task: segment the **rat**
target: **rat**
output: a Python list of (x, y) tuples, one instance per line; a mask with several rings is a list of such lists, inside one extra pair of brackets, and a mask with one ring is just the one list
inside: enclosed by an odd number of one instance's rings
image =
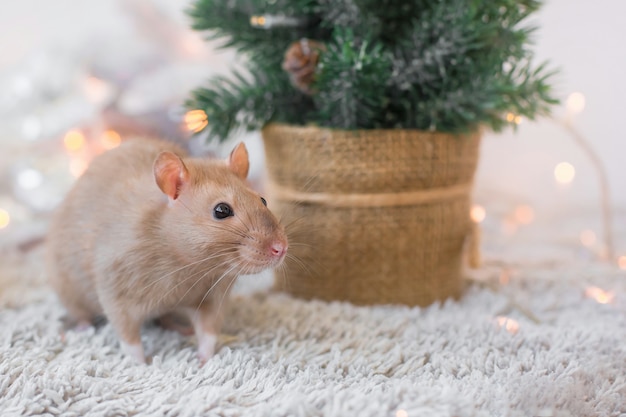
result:
[(160, 320), (166, 326), (185, 333), (172, 317), (185, 317), (198, 339), (198, 358), (202, 364), (214, 355), (223, 317), (223, 305), (237, 276), (256, 273), (279, 266), (287, 255), (288, 243), (284, 228), (268, 208), (266, 200), (250, 188), (246, 180), (249, 168), (248, 152), (243, 142), (237, 145), (226, 160), (193, 158), (174, 143), (152, 139), (133, 139), (96, 157), (71, 189), (52, 217), (47, 242), (49, 280), (67, 311), (70, 320), (79, 328), (92, 325), (104, 316), (118, 335), (123, 351), (142, 363), (146, 362), (140, 334), (141, 326), (148, 320)]

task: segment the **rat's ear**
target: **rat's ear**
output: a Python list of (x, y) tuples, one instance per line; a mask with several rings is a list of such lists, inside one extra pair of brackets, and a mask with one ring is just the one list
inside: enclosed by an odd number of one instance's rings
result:
[(179, 196), (181, 187), (189, 181), (189, 173), (181, 158), (172, 152), (164, 151), (159, 154), (156, 159), (153, 166), (153, 170), (156, 182), (159, 187), (170, 199), (175, 200)]
[(230, 155), (228, 161), (229, 168), (238, 176), (243, 179), (247, 179), (249, 168), (249, 159), (247, 150), (245, 144), (241, 141), (233, 150)]

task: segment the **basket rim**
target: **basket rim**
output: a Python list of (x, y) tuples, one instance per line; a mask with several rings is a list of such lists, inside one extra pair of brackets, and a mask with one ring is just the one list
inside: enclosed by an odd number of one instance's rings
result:
[(308, 131), (323, 131), (347, 133), (353, 133), (356, 135), (365, 135), (373, 133), (378, 133), (407, 132), (413, 134), (418, 134), (430, 136), (434, 136), (455, 138), (479, 136), (483, 135), (485, 130), (484, 126), (480, 126), (472, 130), (457, 133), (440, 131), (434, 130), (434, 131), (406, 128), (360, 129), (345, 129), (330, 127), (320, 126), (313, 123), (309, 123), (304, 125), (299, 125), (280, 122), (270, 122), (263, 126), (261, 132), (271, 129), (291, 130), (303, 132)]

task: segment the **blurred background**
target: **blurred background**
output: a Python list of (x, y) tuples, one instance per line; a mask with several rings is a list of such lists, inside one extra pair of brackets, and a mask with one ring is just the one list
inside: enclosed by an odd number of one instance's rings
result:
[[(199, 33), (192, 31), (184, 12), (190, 2), (179, 0), (55, 0), (22, 0), (0, 4), (0, 244), (4, 248), (17, 246), (25, 250), (45, 232), (46, 217), (94, 155), (117, 145), (123, 139), (136, 134), (154, 133), (189, 142), (194, 152), (224, 155), (233, 144), (206, 144), (203, 137), (193, 137), (194, 131), (202, 129), (202, 115), (184, 110), (182, 104), (193, 87), (204, 84), (214, 73), (227, 74), (236, 63), (233, 52), (216, 49), (216, 44), (204, 41)], [(529, 238), (562, 243), (576, 256), (590, 259), (607, 258), (626, 270), (626, 168), (623, 162), (626, 146), (621, 129), (626, 91), (622, 70), (626, 67), (626, 27), (622, 24), (626, 3), (618, 0), (548, 0), (534, 23), (540, 27), (535, 36), (537, 61), (549, 60), (562, 71), (555, 80), (558, 95), (563, 101), (552, 118), (535, 121), (519, 120), (518, 130), (485, 134), (475, 186), (474, 220), (482, 222), (488, 237), (482, 244), (488, 250), (504, 243)], [(263, 170), (262, 146), (258, 134), (249, 134), (232, 140), (244, 139), (251, 149), (253, 182), (260, 188)], [(610, 254), (606, 242), (606, 213), (602, 209), (603, 198), (611, 209), (610, 228), (615, 248)], [(601, 170), (606, 174), (608, 194), (601, 192)], [(579, 136), (591, 149), (584, 149), (574, 137)]]

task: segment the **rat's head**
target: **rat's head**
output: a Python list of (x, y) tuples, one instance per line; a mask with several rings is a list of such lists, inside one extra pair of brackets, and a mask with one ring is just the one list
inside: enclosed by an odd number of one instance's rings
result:
[(206, 259), (208, 264), (215, 265), (219, 264), (235, 273), (254, 273), (277, 266), (282, 262), (286, 254), (288, 245), (284, 229), (267, 207), (265, 199), (251, 189), (246, 182), (249, 166), (248, 154), (244, 144), (240, 143), (231, 153), (226, 161), (211, 161), (195, 159), (182, 159), (174, 153), (162, 152), (154, 162), (154, 174), (157, 185), (168, 200), (161, 226), (177, 254), (188, 262), (196, 262)]

